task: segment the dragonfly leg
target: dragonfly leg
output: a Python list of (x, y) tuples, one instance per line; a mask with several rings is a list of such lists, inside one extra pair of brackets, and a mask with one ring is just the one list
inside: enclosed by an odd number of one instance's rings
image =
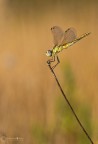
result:
[(58, 55), (57, 57), (56, 55), (57, 61), (57, 63), (51, 68), (54, 69), (60, 62)]
[(53, 62), (55, 62), (55, 57), (56, 56), (52, 57), (53, 58), (47, 61), (48, 65), (49, 65)]

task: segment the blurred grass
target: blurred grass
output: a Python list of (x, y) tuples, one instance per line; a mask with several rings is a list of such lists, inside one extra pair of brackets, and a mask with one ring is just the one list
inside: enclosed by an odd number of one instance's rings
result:
[[(84, 102), (84, 104), (79, 103), (77, 98), (78, 96), (76, 83), (74, 75), (71, 68), (69, 64), (67, 63), (64, 67), (63, 65), (62, 73), (63, 71), (63, 76), (64, 80), (63, 87), (65, 86), (66, 94), (70, 100), (70, 102), (74, 108), (74, 109), (79, 117), (80, 120), (90, 135), (91, 137), (92, 135), (92, 130), (93, 132), (92, 126), (92, 122), (90, 118), (91, 118), (91, 110), (88, 104)], [(73, 115), (68, 106), (64, 100), (64, 99), (59, 98), (58, 103), (58, 108), (57, 106), (58, 111), (56, 112), (57, 116), (57, 118), (61, 121), (58, 123), (61, 123), (61, 128), (69, 138), (73, 137), (72, 141), (70, 141), (70, 143), (74, 143), (83, 144), (81, 143), (87, 144), (87, 143), (89, 144), (89, 142), (87, 138), (76, 121), (76, 120)], [(69, 143), (69, 139), (68, 139), (67, 143)]]
[[(65, 143), (74, 144), (80, 144), (84, 143), (85, 144), (89, 144), (89, 142), (83, 131), (81, 129), (71, 111), (66, 103), (66, 102), (61, 95), (56, 98), (55, 107), (55, 118), (54, 125), (51, 125), (51, 127), (44, 127), (43, 125), (39, 125), (39, 123), (36, 123), (32, 128), (32, 132), (33, 136), (39, 144), (41, 143), (46, 144), (51, 143), (55, 144), (62, 142), (62, 144)], [(92, 126), (91, 114), (91, 110), (88, 104), (86, 103), (83, 104), (79, 103), (77, 99), (75, 98), (77, 97), (76, 95), (77, 87), (76, 87), (74, 75), (71, 68), (69, 64), (66, 64), (63, 68), (62, 73), (63, 71), (63, 82), (64, 80), (63, 87), (66, 85), (67, 85), (66, 90), (67, 96), (71, 97), (70, 98), (70, 102), (73, 106), (77, 114), (80, 118), (80, 120), (90, 135), (91, 137), (93, 129)], [(57, 138), (60, 136), (60, 139)], [(51, 132), (51, 128), (52, 126), (52, 130)], [(61, 140), (64, 139), (63, 141)], [(50, 134), (49, 132), (50, 130)]]
[(20, 0), (22, 1), (18, 0), (17, 1), (15, 0), (6, 0), (6, 4), (7, 10), (8, 10), (15, 16), (19, 16), (20, 14), (26, 16), (24, 17), (28, 17), (30, 15), (34, 16), (35, 19), (36, 17), (40, 18), (47, 13), (52, 12), (58, 9), (58, 6), (65, 14), (67, 10), (68, 15), (69, 13), (70, 15), (70, 12), (75, 10), (75, 11), (79, 13), (79, 12), (81, 8), (84, 12), (85, 10), (89, 5), (93, 5), (98, 3), (97, 0), (91, 1), (93, 0), (84, 0), (80, 1), (76, 0), (61, 0), (63, 1), (57, 0), (53, 0), (55, 1), (49, 0), (42, 0), (41, 2), (38, 0)]

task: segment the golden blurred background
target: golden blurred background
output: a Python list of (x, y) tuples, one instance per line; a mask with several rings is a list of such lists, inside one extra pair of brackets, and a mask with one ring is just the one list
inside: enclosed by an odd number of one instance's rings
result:
[(91, 32), (91, 34), (73, 46), (59, 54), (59, 57), (61, 62), (55, 70), (59, 80), (69, 100), (74, 108), (82, 123), (95, 143), (96, 144), (98, 143), (98, 91), (98, 51), (98, 42), (97, 37), (98, 33), (97, 26), (98, 22), (97, 18), (98, 10), (98, 0), (81, 0), (83, 1), (75, 0), (41, 0), (43, 1), (35, 0), (0, 0), (0, 134), (5, 133), (9, 139), (17, 137), (23, 138), (23, 141), (13, 139), (7, 142), (14, 144), (18, 143), (31, 144), (60, 144), (58, 143), (67, 144), (88, 144), (90, 143), (78, 124), (68, 107), (58, 88), (54, 79), (46, 63), (48, 59), (45, 55), (45, 52), (53, 47), (53, 38), (50, 29), (52, 26), (57, 25), (61, 27), (65, 30), (70, 27), (76, 27), (78, 36), (86, 32)]

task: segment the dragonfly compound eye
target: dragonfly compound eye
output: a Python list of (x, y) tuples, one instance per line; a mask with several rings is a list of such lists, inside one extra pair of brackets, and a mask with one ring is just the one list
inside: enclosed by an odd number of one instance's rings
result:
[(46, 53), (47, 56), (50, 57), (52, 56), (52, 51), (50, 50), (49, 49)]

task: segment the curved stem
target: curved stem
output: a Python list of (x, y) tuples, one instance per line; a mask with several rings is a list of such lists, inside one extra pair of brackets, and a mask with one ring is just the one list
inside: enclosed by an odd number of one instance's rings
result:
[(59, 88), (63, 96), (67, 103), (73, 114), (81, 128), (91, 143), (91, 144), (95, 144), (94, 143), (89, 135), (83, 126), (81, 122), (75, 112), (69, 101), (66, 96), (58, 80), (56, 75), (51, 66), (50, 63), (47, 62), (48, 65), (52, 73), (53, 74)]

